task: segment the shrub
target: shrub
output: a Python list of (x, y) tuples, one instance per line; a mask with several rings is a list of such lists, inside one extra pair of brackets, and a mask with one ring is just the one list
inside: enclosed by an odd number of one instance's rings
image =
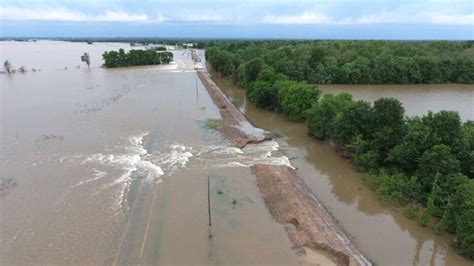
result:
[(416, 217), (418, 212), (418, 206), (413, 204), (410, 204), (405, 208), (404, 213), (407, 218), (412, 219)]
[(365, 170), (365, 171), (378, 169), (378, 161), (380, 157), (379, 153), (375, 151), (371, 150), (360, 154), (356, 153), (357, 154), (353, 157), (353, 161), (355, 165), (361, 169)]

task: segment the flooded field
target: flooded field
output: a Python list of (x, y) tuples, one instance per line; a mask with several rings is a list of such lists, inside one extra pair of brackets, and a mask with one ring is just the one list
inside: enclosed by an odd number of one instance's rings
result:
[[(291, 122), (284, 115), (257, 108), (245, 98), (245, 91), (212, 73), (213, 79), (241, 111), (257, 126), (282, 136), (279, 141), (282, 150), (290, 159), (291, 164), (298, 169), (298, 173), (315, 195), (332, 213), (342, 226), (354, 239), (358, 247), (377, 265), (473, 265), (471, 261), (459, 255), (450, 245), (452, 238), (447, 234), (437, 235), (429, 228), (421, 228), (415, 221), (404, 217), (403, 210), (383, 202), (364, 184), (361, 173), (356, 172), (348, 161), (339, 156), (332, 147), (323, 142), (317, 141), (308, 136), (305, 123)], [(328, 85), (322, 87), (323, 91), (336, 93), (343, 91), (354, 93), (355, 97), (368, 100), (373, 100), (385, 95), (400, 98), (410, 115), (422, 115), (428, 110), (436, 111), (442, 109), (459, 110), (463, 119), (474, 119), (472, 112), (472, 99), (474, 92), (473, 86), (455, 85), (422, 85), (417, 88), (411, 88), (408, 96), (402, 94), (409, 86), (390, 86), (386, 94), (377, 86), (366, 86), (356, 93), (358, 86), (345, 86), (344, 90), (332, 89)], [(445, 86), (449, 87), (442, 91)]]
[(47, 70), (62, 70), (76, 68), (84, 68), (85, 64), (80, 60), (80, 56), (86, 51), (90, 56), (91, 68), (98, 68), (103, 64), (102, 57), (103, 52), (113, 50), (117, 50), (121, 48), (127, 51), (133, 49), (143, 49), (143, 46), (133, 47), (126, 43), (111, 43), (99, 42), (90, 44), (82, 42), (65, 42), (44, 40), (36, 41), (29, 41), (20, 42), (16, 41), (0, 41), (0, 56), (3, 69), (3, 62), (8, 59), (15, 69), (24, 66), (28, 69)]
[(443, 110), (450, 110), (457, 111), (463, 120), (474, 120), (474, 85), (470, 84), (418, 84), (414, 85), (319, 85), (318, 87), (325, 93), (330, 93), (337, 94), (343, 92), (351, 93), (355, 99), (370, 101), (372, 102), (382, 97), (392, 97), (396, 98), (402, 102), (408, 116), (421, 116), (425, 114), (429, 111), (437, 112)]
[[(1, 135), (0, 178), (3, 184), (0, 200), (0, 264), (147, 264), (269, 264), (296, 265), (306, 260), (325, 259), (322, 255), (314, 253), (304, 258), (296, 256), (282, 226), (274, 221), (261, 197), (248, 167), (256, 163), (288, 164), (288, 159), (279, 149), (279, 143), (272, 141), (237, 149), (208, 123), (208, 119), (220, 119), (220, 114), (194, 72), (194, 65), (188, 52), (174, 51), (175, 61), (169, 65), (150, 67), (107, 69), (98, 68), (102, 51), (122, 47), (129, 49), (128, 44), (93, 44), (40, 41), (28, 43), (0, 42), (0, 61), (10, 60), (14, 66), (25, 65), (28, 69), (37, 68), (42, 71), (0, 75), (1, 91)], [(94, 66), (88, 71), (80, 62), (80, 55), (89, 52)], [(207, 179), (210, 183), (210, 198), (212, 214), (212, 227), (208, 225)]]

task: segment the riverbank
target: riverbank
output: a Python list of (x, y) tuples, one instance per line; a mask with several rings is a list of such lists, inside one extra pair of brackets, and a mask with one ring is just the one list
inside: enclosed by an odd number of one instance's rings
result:
[[(359, 251), (351, 240), (346, 235), (318, 200), (312, 195), (310, 191), (297, 175), (295, 171), (286, 166), (263, 165), (259, 164), (251, 167), (257, 178), (257, 183), (265, 201), (275, 219), (285, 226), (286, 230), (296, 252), (304, 254), (304, 247), (322, 251), (333, 258), (340, 265), (371, 265), (370, 261)], [(257, 143), (270, 139), (269, 134), (253, 127), (243, 115), (227, 98), (204, 71), (198, 71), (197, 74), (220, 111), (223, 118), (220, 125), (219, 130), (237, 147), (242, 148), (248, 143)]]

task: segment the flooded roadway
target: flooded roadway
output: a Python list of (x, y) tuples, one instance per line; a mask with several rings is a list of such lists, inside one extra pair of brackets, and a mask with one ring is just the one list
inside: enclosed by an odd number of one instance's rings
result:
[[(33, 67), (40, 68), (41, 72), (29, 72), (25, 74), (1, 75), (1, 135), (0, 176), (1, 180), (13, 180), (14, 185), (5, 190), (0, 199), (1, 218), (0, 225), (0, 264), (172, 264), (269, 264), (296, 265), (307, 259), (323, 261), (326, 257), (316, 254), (303, 258), (295, 256), (283, 227), (274, 221), (261, 197), (248, 167), (254, 163), (287, 164), (289, 160), (278, 151), (278, 142), (267, 142), (263, 145), (250, 145), (241, 150), (235, 148), (218, 132), (206, 126), (208, 119), (220, 119), (220, 114), (196, 76), (189, 54), (176, 50), (173, 64), (164, 66), (109, 69), (101, 69), (94, 63), (91, 70), (73, 67), (80, 63), (80, 55), (94, 45), (82, 43), (48, 42), (47, 47), (55, 46), (55, 56), (49, 61), (31, 65), (21, 60), (29, 54), (33, 59), (40, 48), (38, 43), (21, 43), (17, 51), (1, 42), (1, 61), (10, 60), (15, 67), (19, 61), (29, 69)], [(213, 226), (208, 226), (207, 197), (207, 181), (209, 177)], [(101, 62), (99, 53), (91, 52), (92, 62)], [(61, 53), (69, 54), (75, 50), (75, 56), (61, 57)]]
[[(363, 174), (355, 171), (349, 162), (337, 154), (332, 147), (323, 142), (317, 141), (308, 136), (305, 123), (293, 122), (288, 120), (285, 115), (257, 108), (245, 98), (245, 91), (235, 86), (215, 73), (211, 71), (213, 79), (216, 83), (241, 111), (257, 126), (282, 136), (279, 140), (281, 148), (290, 159), (291, 164), (298, 169), (298, 174), (349, 234), (353, 236), (356, 244), (363, 253), (377, 265), (472, 265), (473, 262), (461, 256), (451, 247), (452, 238), (449, 234), (436, 235), (431, 228), (421, 228), (416, 222), (405, 217), (402, 210), (381, 201), (374, 192), (369, 189), (362, 179)], [(472, 109), (474, 105), (469, 103), (474, 98), (474, 87), (470, 85), (433, 85), (432, 89), (426, 90), (431, 85), (406, 85), (401, 86), (391, 85), (386, 95), (398, 96), (407, 109), (409, 115), (423, 115), (428, 108), (437, 112), (441, 106), (446, 109), (460, 111), (463, 119), (474, 119)], [(324, 85), (322, 91), (337, 93), (343, 90), (355, 94), (355, 98), (373, 100), (384, 95), (384, 91), (379, 90), (384, 86), (343, 86), (337, 85), (333, 88), (329, 85)], [(403, 96), (403, 92), (410, 88), (410, 96)], [(419, 86), (420, 92), (414, 91)], [(438, 104), (444, 99), (443, 105)], [(410, 99), (406, 104), (405, 98)], [(418, 101), (421, 105), (415, 106)]]

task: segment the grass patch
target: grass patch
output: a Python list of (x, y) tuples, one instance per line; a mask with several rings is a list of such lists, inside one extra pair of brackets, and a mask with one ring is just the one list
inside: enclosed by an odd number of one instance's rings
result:
[(204, 127), (208, 129), (210, 129), (217, 130), (219, 127), (219, 122), (217, 120), (209, 119), (204, 123)]
[(412, 219), (416, 217), (418, 213), (418, 206), (413, 204), (410, 204), (405, 208), (404, 213), (407, 218)]

